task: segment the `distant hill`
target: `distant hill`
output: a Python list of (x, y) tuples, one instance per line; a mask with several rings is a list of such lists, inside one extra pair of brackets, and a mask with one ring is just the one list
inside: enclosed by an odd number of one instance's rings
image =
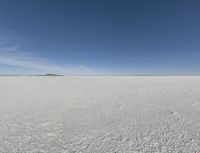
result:
[(25, 75), (5, 75), (7, 74), (3, 75), (5, 74), (0, 74), (0, 76), (63, 76), (65, 75), (55, 74), (47, 73), (49, 74), (40, 74), (36, 75), (38, 74), (32, 75), (27, 75), (29, 74)]

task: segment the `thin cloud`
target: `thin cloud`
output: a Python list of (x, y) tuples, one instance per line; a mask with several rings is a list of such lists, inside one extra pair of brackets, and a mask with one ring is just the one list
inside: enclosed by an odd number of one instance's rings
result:
[(5, 39), (0, 38), (0, 64), (3, 65), (15, 66), (37, 70), (41, 72), (42, 71), (45, 73), (56, 73), (68, 75), (86, 75), (95, 74), (95, 72), (91, 69), (86, 66), (82, 65), (60, 65), (56, 64), (49, 60), (45, 58), (41, 57), (34, 56), (30, 54), (28, 54), (24, 52), (20, 52), (17, 48), (16, 46), (8, 46), (9, 42), (9, 38), (5, 38)]

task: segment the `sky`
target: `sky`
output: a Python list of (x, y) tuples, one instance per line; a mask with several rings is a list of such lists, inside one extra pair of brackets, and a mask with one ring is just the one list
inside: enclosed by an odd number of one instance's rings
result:
[(38, 74), (53, 73), (69, 75), (136, 75), (140, 74), (161, 75), (200, 75), (200, 1), (198, 0), (98, 0), (0, 0), (0, 74)]

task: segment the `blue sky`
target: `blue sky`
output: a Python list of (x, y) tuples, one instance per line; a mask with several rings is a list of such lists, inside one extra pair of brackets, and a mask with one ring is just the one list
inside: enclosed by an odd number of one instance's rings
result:
[(0, 0), (0, 74), (29, 74), (56, 73), (73, 75), (86, 74), (96, 74), (109, 75), (118, 74), (122, 75), (135, 74), (167, 74), (177, 75), (200, 74), (200, 59), (200, 1), (196, 0), (168, 0), (164, 1), (158, 0), (78, 0), (16, 0), (12, 1), (6, 0)]

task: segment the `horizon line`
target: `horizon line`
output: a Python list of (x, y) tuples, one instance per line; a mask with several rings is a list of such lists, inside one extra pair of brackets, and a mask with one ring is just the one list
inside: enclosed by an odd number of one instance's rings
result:
[(110, 74), (105, 75), (107, 74), (102, 75), (104, 74), (100, 75), (80, 75), (82, 74), (78, 75), (71, 75), (55, 74), (0, 74), (1, 78), (3, 76), (41, 76), (54, 77), (59, 76), (57, 77), (66, 76), (200, 76), (200, 74), (185, 74), (181, 75), (177, 74), (112, 74), (114, 75)]

